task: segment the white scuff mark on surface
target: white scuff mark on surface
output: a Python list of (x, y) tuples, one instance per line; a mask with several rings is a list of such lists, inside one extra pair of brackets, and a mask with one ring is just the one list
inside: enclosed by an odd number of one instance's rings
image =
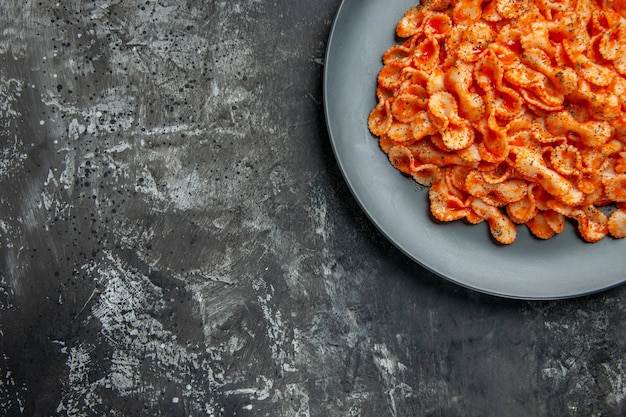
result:
[(259, 304), (261, 307), (267, 328), (267, 334), (270, 344), (271, 357), (283, 372), (295, 372), (298, 370), (293, 361), (294, 358), (293, 353), (288, 347), (293, 344), (289, 343), (290, 337), (293, 337), (293, 331), (290, 335), (289, 329), (284, 323), (281, 310), (273, 310), (270, 305), (273, 295), (274, 289), (270, 284), (270, 291), (257, 297)]
[(24, 81), (13, 78), (7, 78), (4, 74), (0, 73), (0, 120), (3, 124), (5, 128), (7, 127), (9, 122), (19, 117), (20, 115), (18, 111), (14, 107), (24, 88)]
[[(7, 410), (11, 409), (13, 404), (18, 404), (16, 405), (22, 415), (24, 411), (25, 398), (28, 390), (25, 384), (19, 385), (19, 384), (14, 377), (14, 373), (11, 369), (0, 367), (0, 410)], [(0, 361), (0, 365), (7, 364), (10, 358), (3, 352)], [(4, 336), (1, 330), (0, 331), (0, 336)], [(2, 391), (6, 388), (6, 393)], [(13, 393), (9, 394), (10, 390)]]
[(65, 167), (60, 175), (59, 179), (59, 183), (63, 185), (64, 189), (71, 195), (71, 191), (74, 187), (76, 168), (76, 153), (72, 151), (65, 154), (64, 159), (64, 163)]
[(270, 398), (273, 392), (274, 382), (270, 379), (262, 375), (258, 377), (257, 376), (256, 381), (258, 385), (257, 387), (247, 388), (240, 388), (229, 390), (224, 391), (224, 394), (228, 396), (239, 396), (244, 397), (252, 401), (264, 401)]
[(43, 204), (43, 208), (47, 211), (51, 211), (53, 207), (53, 203), (57, 201), (54, 197), (53, 193), (45, 191), (51, 188), (53, 189), (58, 187), (58, 182), (55, 177), (52, 169), (49, 169), (46, 179), (43, 184), (44, 191), (42, 191), (42, 196), (41, 203)]
[(68, 179), (63, 177), (63, 173), (60, 174), (59, 179), (55, 178), (54, 170), (50, 169), (45, 181), (43, 182), (42, 191), (40, 195), (40, 199), (37, 203), (37, 207), (41, 209), (42, 212), (46, 213), (46, 221), (44, 226), (46, 230), (49, 230), (51, 224), (55, 218), (64, 218), (68, 216), (72, 209), (72, 205), (63, 198), (60, 192), (61, 184), (68, 195), (71, 194), (71, 187), (68, 191), (68, 185), (62, 183)]
[(562, 362), (556, 360), (552, 360), (547, 363), (544, 366), (541, 370), (541, 374), (542, 378), (552, 380), (558, 383), (562, 383), (567, 378), (568, 374), (568, 368), (564, 366)]
[(42, 103), (61, 115), (71, 120), (67, 125), (68, 138), (75, 141), (83, 135), (87, 134), (93, 137), (108, 136), (114, 133), (118, 133), (132, 131), (135, 121), (134, 113), (135, 99), (124, 87), (106, 89), (98, 101), (88, 107), (80, 107), (67, 103), (59, 94), (49, 90), (42, 99)]
[[(99, 366), (108, 366), (99, 380), (88, 380), (90, 350), (81, 345), (71, 347), (68, 362), (70, 391), (64, 396), (57, 409), (68, 410), (68, 415), (79, 415), (85, 412), (95, 412), (102, 405), (100, 393), (107, 390), (112, 390), (122, 397), (131, 395), (141, 391), (145, 398), (158, 401), (162, 389), (145, 382), (161, 380), (168, 383), (184, 384), (186, 378), (192, 378), (187, 371), (209, 364), (203, 364), (197, 353), (179, 343), (176, 336), (157, 319), (164, 308), (163, 293), (146, 276), (131, 268), (110, 253), (106, 253), (103, 262), (84, 266), (84, 271), (103, 287), (94, 300), (90, 318), (98, 321), (101, 328), (100, 332), (113, 352), (109, 361), (99, 358)], [(207, 395), (202, 391), (203, 381), (193, 381), (188, 385), (200, 387), (189, 391), (189, 395), (194, 401)], [(152, 364), (149, 369), (142, 365), (146, 361)], [(214, 384), (218, 381), (208, 381)]]
[(119, 391), (120, 395), (125, 396), (135, 393), (141, 382), (139, 378), (140, 374), (138, 371), (140, 364), (140, 358), (126, 354), (126, 352), (115, 350), (111, 359), (111, 366), (109, 372), (111, 382), (114, 387)]
[(90, 354), (94, 347), (81, 344), (71, 348), (69, 354), (67, 362), (69, 374), (68, 375), (69, 380), (72, 384), (88, 380), (87, 379), (91, 361)]
[(396, 400), (400, 399), (405, 399), (413, 394), (413, 388), (404, 382), (402, 377), (408, 368), (396, 358), (387, 345), (378, 343), (373, 346), (374, 362), (380, 373), (385, 386), (385, 390), (389, 398), (390, 411), (394, 417), (398, 415)]
[(154, 177), (146, 165), (138, 170), (143, 180), (142, 182), (137, 182), (134, 187), (136, 191), (144, 195), (147, 200), (155, 204), (152, 205), (152, 209), (160, 212), (164, 212), (163, 203), (167, 202), (168, 198), (165, 193), (160, 190)]
[(201, 284), (194, 284), (188, 285), (188, 289), (192, 292), (199, 314), (202, 320), (204, 336), (206, 340), (211, 340), (214, 331), (233, 317), (241, 309), (244, 304), (244, 300), (238, 290), (233, 288), (229, 289), (223, 289), (215, 293), (205, 290), (210, 286), (216, 284), (205, 283)]
[(132, 149), (132, 145), (130, 143), (126, 142), (121, 142), (116, 145), (109, 146), (109, 147), (104, 150), (105, 153), (110, 154), (121, 153), (126, 151)]
[(218, 83), (215, 79), (212, 79), (210, 85), (211, 95), (214, 97), (219, 97), (220, 95), (220, 89)]
[(141, 133), (147, 136), (155, 136), (171, 135), (177, 133), (183, 133), (187, 136), (200, 136), (206, 134), (206, 130), (202, 128), (198, 128), (188, 124), (175, 124), (177, 125), (164, 126), (151, 128), (144, 131)]
[(91, 353), (95, 347), (83, 343), (69, 348), (69, 353), (67, 361), (68, 373), (68, 386), (69, 392), (65, 394), (63, 398), (56, 408), (57, 413), (63, 412), (70, 416), (80, 415), (85, 408), (92, 409), (102, 403), (102, 398), (98, 395), (94, 389), (89, 387), (89, 373), (91, 370)]
[[(169, 179), (167, 183), (167, 195), (171, 203), (176, 210), (186, 211), (210, 206), (210, 202), (217, 194), (213, 187), (214, 182), (208, 181), (199, 175), (198, 171), (191, 171), (183, 176), (179, 176)], [(232, 193), (236, 193), (234, 183), (229, 182), (233, 187)]]
[(621, 406), (626, 398), (626, 366), (622, 360), (618, 360), (615, 364), (604, 363), (602, 365), (605, 370), (611, 389), (607, 394), (606, 401), (617, 406)]
[(294, 189), (293, 178), (289, 172), (283, 165), (278, 165), (272, 169), (269, 177), (272, 185), (272, 193), (276, 196), (280, 194), (285, 191), (287, 191), (292, 194), (296, 193), (296, 190)]
[(284, 416), (297, 417), (311, 417), (310, 406), (310, 398), (304, 383), (291, 383), (286, 385), (283, 390), (277, 390), (272, 400), (281, 405), (282, 412)]
[(328, 221), (328, 210), (325, 193), (317, 187), (312, 194), (310, 208), (309, 207), (310, 216), (313, 221), (315, 229), (315, 233), (320, 236), (325, 244), (330, 237), (332, 232), (331, 227)]
[[(11, 224), (3, 219), (0, 218), (0, 239), (0, 248), (4, 247), (8, 249), (14, 248), (15, 246), (14, 240), (15, 236), (13, 230), (14, 230)], [(4, 280), (3, 276), (1, 281), (0, 279), (0, 284)]]
[[(0, 274), (0, 311), (7, 311), (15, 308), (15, 305), (11, 302), (11, 297), (14, 293), (14, 290), (10, 287), (8, 282), (4, 274)], [(3, 336), (3, 330), (0, 326), (0, 337)]]
[(8, 179), (14, 176), (29, 155), (22, 151), (23, 145), (22, 141), (15, 136), (12, 146), (3, 147), (0, 154), (0, 179)]
[[(235, 178), (216, 181), (211, 177), (202, 174), (187, 162), (190, 150), (188, 146), (182, 145), (177, 148), (155, 151), (147, 150), (134, 162), (144, 164), (140, 172), (143, 182), (134, 184), (135, 189), (144, 195), (146, 200), (152, 203), (154, 208), (160, 211), (174, 212), (179, 211), (200, 210), (211, 207), (229, 204), (242, 196), (246, 189), (244, 183)], [(169, 168), (165, 171), (158, 173), (159, 177), (157, 182), (155, 170), (164, 166)]]
[(79, 140), (81, 135), (85, 133), (87, 131), (87, 127), (83, 124), (79, 123), (77, 119), (76, 118), (72, 118), (72, 119), (68, 126), (68, 138), (73, 141)]

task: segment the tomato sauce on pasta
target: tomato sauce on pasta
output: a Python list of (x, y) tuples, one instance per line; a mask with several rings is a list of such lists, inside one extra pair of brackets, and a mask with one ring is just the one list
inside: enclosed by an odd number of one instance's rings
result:
[[(369, 115), (368, 126), (393, 166), (420, 184), (427, 186), (431, 213), (438, 221), (464, 220), (474, 225), (486, 221), (494, 239), (503, 245), (515, 242), (518, 225), (524, 225), (539, 239), (548, 239), (564, 230), (568, 218), (576, 222), (580, 236), (587, 242), (596, 242), (608, 235), (618, 239), (626, 236), (626, 0), (428, 0), (406, 12), (395, 28), (402, 41), (388, 49), (382, 57), (383, 66), (377, 77), (377, 104)], [(612, 210), (599, 210), (609, 205)]]

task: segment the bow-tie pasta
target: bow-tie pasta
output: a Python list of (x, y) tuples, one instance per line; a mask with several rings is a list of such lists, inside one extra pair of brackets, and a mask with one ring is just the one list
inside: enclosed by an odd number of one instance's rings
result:
[(398, 170), (429, 189), (430, 208), (433, 216), (440, 221), (465, 220), (473, 225), (486, 221), (494, 239), (504, 245), (515, 242), (518, 226), (524, 224), (537, 238), (548, 239), (562, 231), (568, 218), (574, 221), (582, 238), (593, 243), (608, 235), (618, 238), (626, 237), (626, 0), (457, 0), (428, 0), (407, 11), (396, 27), (396, 34), (404, 41), (389, 48), (382, 57), (383, 66), (377, 77), (377, 104), (370, 114), (368, 124), (371, 133), (379, 138), (380, 147)]

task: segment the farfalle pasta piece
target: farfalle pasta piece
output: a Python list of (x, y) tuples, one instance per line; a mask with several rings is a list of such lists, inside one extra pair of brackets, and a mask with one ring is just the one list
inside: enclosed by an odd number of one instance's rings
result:
[(450, 152), (444, 151), (434, 145), (430, 139), (425, 139), (409, 146), (409, 147), (418, 160), (426, 164), (432, 164), (443, 167), (448, 166), (459, 166), (476, 167), (477, 163), (473, 161), (465, 159), (462, 155), (457, 152)]
[(421, 96), (427, 98), (429, 94), (427, 90), (428, 83), (430, 79), (431, 74), (423, 69), (418, 69), (411, 66), (404, 66), (401, 76), (401, 82), (393, 92), (410, 92)]
[(543, 189), (553, 196), (570, 205), (577, 205), (582, 201), (584, 197), (583, 193), (575, 188), (571, 182), (546, 165), (541, 155), (526, 148), (512, 147), (509, 156), (511, 164), (523, 176), (542, 186)]
[(481, 95), (472, 90), (473, 86), (473, 65), (462, 62), (458, 62), (447, 70), (445, 74), (445, 85), (458, 96), (460, 105), (459, 108), (460, 114), (464, 116), (470, 122), (479, 120), (484, 117), (486, 109), (485, 104)]
[(456, 152), (461, 158), (463, 160), (470, 164), (474, 165), (478, 165), (481, 161), (481, 154), (479, 146), (474, 142), (468, 147)]
[(542, 212), (538, 212), (535, 216), (526, 222), (525, 224), (533, 235), (540, 239), (549, 239), (553, 237), (556, 233), (550, 226)]
[(425, 110), (417, 113), (411, 122), (412, 132), (412, 139), (418, 141), (425, 138), (433, 135), (438, 132), (437, 128), (431, 121), (427, 111)]
[(490, 163), (499, 163), (507, 159), (509, 149), (509, 145), (506, 133), (506, 128), (499, 127), (497, 123), (493, 106), (488, 105), (488, 112), (489, 116), (486, 120), (482, 120), (476, 124), (476, 130), (480, 133), (481, 139), (478, 144), (478, 148), (481, 160)]
[(616, 238), (622, 238), (626, 237), (626, 209), (618, 209), (610, 215), (607, 226), (609, 231), (610, 235)]
[(474, 141), (474, 131), (469, 122), (459, 116), (456, 100), (452, 94), (445, 92), (438, 92), (430, 96), (428, 105), (429, 113), (433, 122), (437, 126), (443, 142), (448, 150), (459, 150), (467, 148)]
[(610, 175), (605, 177), (602, 182), (603, 182), (605, 194), (611, 201), (618, 202), (626, 202), (626, 174), (622, 173), (620, 174)]
[(588, 115), (587, 119), (592, 118), (598, 120), (613, 120), (619, 117), (622, 113), (623, 102), (626, 98), (620, 96), (622, 92), (620, 90), (621, 84), (619, 80), (624, 81), (620, 78), (612, 85), (613, 89), (599, 89), (582, 79), (579, 81), (578, 88), (569, 95), (571, 101), (578, 103), (578, 108), (585, 111)]
[(576, 41), (576, 45), (580, 47), (580, 51), (584, 49), (584, 45), (590, 35), (586, 31), (577, 30), (584, 26), (588, 20), (584, 13), (579, 13), (575, 11), (569, 10), (567, 11), (555, 14), (549, 21), (548, 24), (551, 36), (552, 39), (559, 40), (567, 39)]
[(612, 138), (600, 148), (597, 150), (606, 157), (612, 157), (616, 154), (624, 150), (625, 144), (616, 137)]
[(404, 66), (410, 63), (412, 59), (413, 47), (402, 44), (391, 47), (384, 53), (383, 58), (383, 62), (385, 65), (388, 64), (398, 63)]
[(450, 188), (458, 191), (460, 197), (464, 196), (466, 197), (468, 193), (466, 186), (466, 177), (474, 170), (468, 167), (458, 166), (453, 166), (449, 167), (446, 167), (446, 174), (445, 179), (448, 184)]
[(563, 46), (566, 53), (580, 75), (589, 82), (595, 85), (605, 87), (611, 84), (616, 74), (608, 67), (595, 63), (584, 54), (576, 50), (569, 40), (563, 40)]
[(582, 166), (582, 172), (588, 174), (596, 174), (605, 173), (605, 170), (608, 166), (609, 161), (601, 148), (598, 149), (586, 147), (580, 147), (579, 150), (581, 156)]
[(484, 21), (493, 23), (500, 22), (505, 20), (498, 12), (496, 8), (496, 2), (494, 1), (483, 3), (482, 8), (482, 13), (481, 17)]
[(391, 104), (391, 113), (396, 120), (406, 123), (410, 123), (417, 117), (420, 112), (426, 108), (427, 102), (424, 98), (415, 94), (405, 93), (396, 97)]
[(527, 2), (520, 0), (494, 0), (496, 4), (496, 9), (499, 15), (507, 19), (514, 19), (520, 16), (528, 6)]
[(529, 220), (525, 224), (533, 235), (541, 239), (549, 239), (563, 231), (565, 226), (565, 216), (550, 209), (547, 210), (539, 211)]
[(548, 209), (541, 212), (547, 223), (557, 235), (564, 230), (565, 226), (565, 216), (553, 210)]
[(594, 172), (584, 172), (576, 178), (574, 182), (577, 189), (581, 191), (585, 196), (584, 200), (579, 204), (583, 205), (595, 203), (599, 197), (599, 193), (601, 192), (602, 182), (602, 175)]
[(549, 131), (546, 126), (546, 120), (543, 118), (535, 118), (530, 124), (528, 131), (532, 140), (538, 144), (545, 145), (557, 146), (562, 144), (566, 144), (568, 140), (565, 134), (555, 134)]
[(416, 45), (413, 51), (413, 63), (415, 66), (427, 71), (438, 67), (440, 55), (440, 45), (437, 39), (430, 37), (425, 37), (418, 43)]
[(433, 184), (439, 177), (441, 175), (439, 167), (433, 164), (424, 164), (414, 167), (411, 173), (412, 178), (419, 184), (428, 187), (432, 186)]
[(622, 18), (618, 12), (610, 8), (604, 8), (602, 9), (594, 10), (592, 17), (592, 28), (599, 40), (597, 47), (602, 58), (608, 60), (613, 60), (617, 58), (619, 52), (620, 42), (620, 32), (624, 29), (620, 27)]
[(560, 174), (564, 176), (579, 176), (582, 169), (582, 158), (577, 147), (567, 144), (563, 144), (553, 148), (550, 152), (550, 161), (553, 168)]
[(619, 59), (621, 47), (619, 40), (620, 32), (616, 29), (611, 29), (606, 32), (602, 34), (598, 46), (598, 50), (603, 59), (614, 61), (613, 60)]
[(482, 172), (478, 171), (472, 171), (467, 176), (465, 182), (465, 188), (470, 195), (479, 198), (493, 206), (499, 207), (503, 207), (510, 203), (516, 202), (521, 200), (527, 195), (527, 185), (526, 181), (519, 179), (508, 179), (495, 183), (490, 183), (486, 181)]
[(381, 70), (378, 75), (378, 82), (379, 86), (386, 88), (384, 89), (392, 90), (398, 87), (402, 81), (402, 75), (404, 67), (401, 62), (393, 62), (393, 61), (386, 64)]
[(484, 22), (475, 22), (468, 27), (463, 33), (461, 42), (458, 46), (457, 56), (458, 56), (460, 60), (467, 62), (475, 62), (480, 58), (480, 54), (485, 50), (495, 37), (495, 34), (490, 25)]
[(555, 13), (560, 13), (564, 12), (568, 10), (569, 2), (565, 2), (556, 0), (538, 0), (534, 3), (536, 3), (537, 7), (542, 15), (546, 18), (551, 20)]
[(605, 237), (609, 233), (608, 226), (608, 217), (596, 207), (592, 205), (577, 207), (568, 206), (554, 200), (548, 203), (553, 210), (561, 214), (578, 222), (578, 230), (584, 240), (591, 243), (597, 242)]
[[(420, 5), (408, 10), (396, 26), (396, 33), (403, 41), (390, 47), (382, 56), (383, 65), (377, 77), (376, 103), (368, 118), (368, 127), (395, 168), (428, 188), (432, 216), (441, 221), (464, 220), (471, 224), (488, 223), (493, 238), (504, 245), (516, 240), (516, 225), (525, 225), (538, 239), (548, 239), (564, 230), (566, 218), (576, 219), (581, 238), (593, 243), (610, 234), (615, 238), (626, 237), (626, 0), (426, 0)], [(601, 206), (616, 206), (610, 218), (600, 210)]]
[(570, 93), (577, 88), (579, 79), (575, 71), (568, 67), (562, 67), (552, 64), (551, 58), (546, 51), (534, 47), (526, 49), (520, 58), (522, 62), (532, 69), (541, 73), (548, 78), (559, 93), (565, 95)]
[(374, 135), (379, 136), (385, 135), (393, 122), (393, 116), (391, 112), (391, 104), (386, 99), (386, 98), (379, 94), (379, 101), (377, 106), (373, 109), (368, 118), (368, 128)]
[(402, 38), (407, 38), (412, 36), (421, 32), (421, 27), (424, 16), (425, 7), (413, 7), (407, 11), (402, 18), (398, 23), (396, 27), (396, 35)]
[(529, 22), (530, 30), (520, 35), (520, 42), (521, 46), (526, 52), (534, 49), (538, 49), (546, 53), (550, 59), (554, 58), (556, 54), (556, 47), (550, 37), (550, 29), (547, 21), (535, 19)]
[(430, 207), (431, 213), (436, 219), (445, 222), (455, 221), (463, 218), (466, 216), (468, 211), (466, 203), (451, 191), (445, 179), (445, 175), (441, 175), (435, 179), (429, 190)]
[[(504, 72), (507, 67), (500, 58), (494, 51), (490, 51), (486, 53), (476, 65), (474, 76), (477, 83), (484, 92), (484, 100), (489, 108), (493, 113), (488, 113), (488, 116), (496, 117), (508, 120), (512, 120), (519, 116), (522, 112), (523, 101), (519, 93), (513, 89), (504, 85)], [(493, 125), (493, 121), (489, 122)]]
[(549, 132), (555, 135), (574, 135), (573, 140), (580, 140), (585, 146), (596, 147), (601, 146), (605, 144), (613, 134), (612, 129), (609, 123), (604, 121), (595, 121), (579, 122), (567, 111), (562, 111), (549, 114), (545, 119), (546, 123), (546, 127)]
[(441, 39), (448, 36), (452, 29), (452, 20), (447, 14), (438, 12), (427, 13), (424, 19), (422, 25), (422, 32), (426, 37), (436, 39)]
[[(524, 224), (530, 221), (537, 214), (538, 210), (533, 193), (527, 190), (522, 198), (516, 201), (513, 201), (506, 205), (506, 212), (509, 218), (516, 224)], [(527, 186), (525, 187), (533, 187), (533, 185)]]
[(515, 241), (517, 234), (517, 228), (515, 224), (496, 207), (488, 204), (478, 198), (473, 198), (470, 204), (470, 207), (475, 214), (488, 222), (490, 231), (495, 240), (503, 244), (510, 244)]
[(455, 23), (459, 25), (465, 25), (470, 24), (477, 21), (482, 18), (483, 12), (483, 6), (484, 0), (467, 0), (463, 1), (460, 1), (455, 4), (452, 12), (452, 16)]
[(550, 210), (550, 208), (547, 203), (555, 198), (550, 194), (538, 184), (533, 184), (532, 192), (537, 209), (541, 211), (545, 211)]
[(519, 88), (520, 95), (529, 103), (544, 110), (551, 111), (559, 110), (563, 108), (564, 96), (543, 73), (536, 71), (525, 65), (519, 64), (507, 70), (504, 75), (505, 79), (510, 83)]
[(412, 142), (413, 139), (411, 125), (407, 123), (397, 122), (399, 121), (393, 121), (390, 126), (385, 135), (392, 141), (396, 143)]
[(396, 145), (391, 147), (387, 153), (389, 159), (392, 165), (397, 169), (402, 172), (406, 174), (412, 174), (414, 167), (415, 163), (413, 155), (409, 149), (404, 146), (400, 145)]

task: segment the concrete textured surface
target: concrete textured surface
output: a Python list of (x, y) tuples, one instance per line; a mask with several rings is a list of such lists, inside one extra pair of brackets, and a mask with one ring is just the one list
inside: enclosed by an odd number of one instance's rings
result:
[(322, 79), (326, 41), (340, 0), (237, 0), (229, 1), (117, 0), (1, 1), (0, 6), (0, 410), (7, 416), (582, 416), (620, 416), (626, 414), (626, 287), (579, 299), (551, 302), (528, 302), (499, 299), (457, 287), (429, 273), (400, 253), (371, 225), (351, 195), (336, 165), (324, 123)]

